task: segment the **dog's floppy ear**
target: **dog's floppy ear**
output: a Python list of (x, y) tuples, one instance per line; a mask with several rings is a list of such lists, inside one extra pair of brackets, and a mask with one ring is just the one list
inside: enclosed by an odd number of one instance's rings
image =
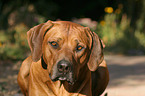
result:
[(36, 26), (30, 29), (27, 33), (27, 37), (29, 46), (31, 50), (32, 59), (35, 63), (36, 62), (41, 58), (42, 54), (42, 45), (44, 36), (49, 29), (53, 26), (53, 23), (50, 21), (45, 22), (47, 23), (43, 23)]
[(87, 62), (89, 70), (91, 71), (95, 71), (99, 65), (103, 60), (104, 59), (103, 52), (103, 47), (104, 47), (106, 46), (102, 45), (102, 41), (101, 40), (95, 32), (90, 32), (92, 38), (91, 39), (92, 44), (91, 47), (91, 51), (88, 63)]

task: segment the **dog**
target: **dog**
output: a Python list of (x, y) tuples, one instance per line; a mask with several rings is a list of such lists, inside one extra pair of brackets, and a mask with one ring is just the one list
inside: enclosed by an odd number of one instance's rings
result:
[(31, 50), (31, 56), (27, 57), (23, 62), (20, 69), (17, 80), (22, 92), (25, 96), (98, 96), (102, 94), (106, 87), (109, 81), (109, 74), (106, 63), (104, 59), (103, 50), (103, 45), (104, 47), (103, 41), (99, 38), (97, 34), (91, 31), (88, 27), (84, 27), (78, 24), (72, 22), (66, 21), (50, 21), (50, 20), (45, 23), (40, 24), (30, 29), (27, 33), (27, 37), (29, 46)]

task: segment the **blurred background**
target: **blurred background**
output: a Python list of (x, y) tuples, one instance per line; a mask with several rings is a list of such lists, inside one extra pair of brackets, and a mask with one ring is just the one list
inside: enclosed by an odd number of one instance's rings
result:
[(91, 30), (96, 32), (101, 38), (104, 42), (106, 46), (105, 52), (110, 53), (115, 53), (130, 55), (143, 55), (145, 52), (145, 0), (88, 0), (51, 0), (0, 0), (0, 59), (8, 59), (6, 58), (14, 59), (23, 59), (27, 55), (28, 51), (28, 45), (26, 39), (26, 32), (32, 27), (36, 25), (47, 21), (48, 20), (67, 20), (72, 21), (91, 28)]
[[(104, 49), (106, 55), (116, 55), (137, 56), (145, 55), (145, 0), (0, 0), (0, 95), (3, 94), (4, 96), (10, 96), (19, 92), (18, 86), (12, 86), (15, 84), (17, 85), (16, 80), (17, 74), (21, 63), (24, 58), (30, 54), (30, 50), (26, 38), (26, 32), (32, 27), (36, 25), (47, 21), (48, 20), (63, 20), (75, 22), (81, 24), (81, 25), (90, 27), (92, 31), (96, 32), (104, 42), (106, 46), (105, 51)], [(12, 88), (9, 88), (11, 84)], [(5, 95), (4, 94), (9, 94)]]

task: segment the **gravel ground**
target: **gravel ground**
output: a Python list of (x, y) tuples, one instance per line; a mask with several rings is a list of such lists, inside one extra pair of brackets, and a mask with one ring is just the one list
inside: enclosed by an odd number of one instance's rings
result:
[[(123, 56), (115, 55), (111, 56), (109, 55), (110, 56), (105, 56), (108, 66), (110, 75), (110, 79), (109, 84), (107, 88), (102, 96), (107, 93), (108, 96), (145, 96), (145, 56)], [(0, 61), (0, 96), (23, 96), (20, 91), (20, 89), (17, 83), (17, 77), (18, 71), (20, 67), (21, 61), (13, 61), (6, 60), (8, 61)]]
[(102, 96), (106, 93), (108, 93), (108, 96), (145, 96), (145, 56), (105, 56), (105, 58), (107, 62), (110, 75), (110, 79), (109, 84), (107, 88)]
[(13, 62), (9, 60), (5, 61), (0, 61), (0, 96), (22, 96), (20, 89), (17, 83), (17, 77), (18, 71), (20, 67), (21, 61), (13, 61)]

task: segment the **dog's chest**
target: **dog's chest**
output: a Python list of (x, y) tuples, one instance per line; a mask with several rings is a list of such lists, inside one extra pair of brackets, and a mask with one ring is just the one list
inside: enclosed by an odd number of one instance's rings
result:
[[(53, 86), (50, 87), (49, 84), (50, 86), (50, 82), (47, 82), (48, 90), (49, 88), (49, 93), (52, 93), (51, 94), (51, 96), (87, 96), (89, 95), (85, 95), (78, 93), (80, 92), (75, 92), (71, 93), (73, 92), (68, 92), (63, 85), (63, 83), (60, 87), (60, 82), (58, 81), (56, 81)], [(49, 96), (49, 94), (47, 95)], [(51, 84), (52, 84), (52, 83), (51, 82)], [(51, 91), (51, 92), (50, 92), (50, 91)]]

